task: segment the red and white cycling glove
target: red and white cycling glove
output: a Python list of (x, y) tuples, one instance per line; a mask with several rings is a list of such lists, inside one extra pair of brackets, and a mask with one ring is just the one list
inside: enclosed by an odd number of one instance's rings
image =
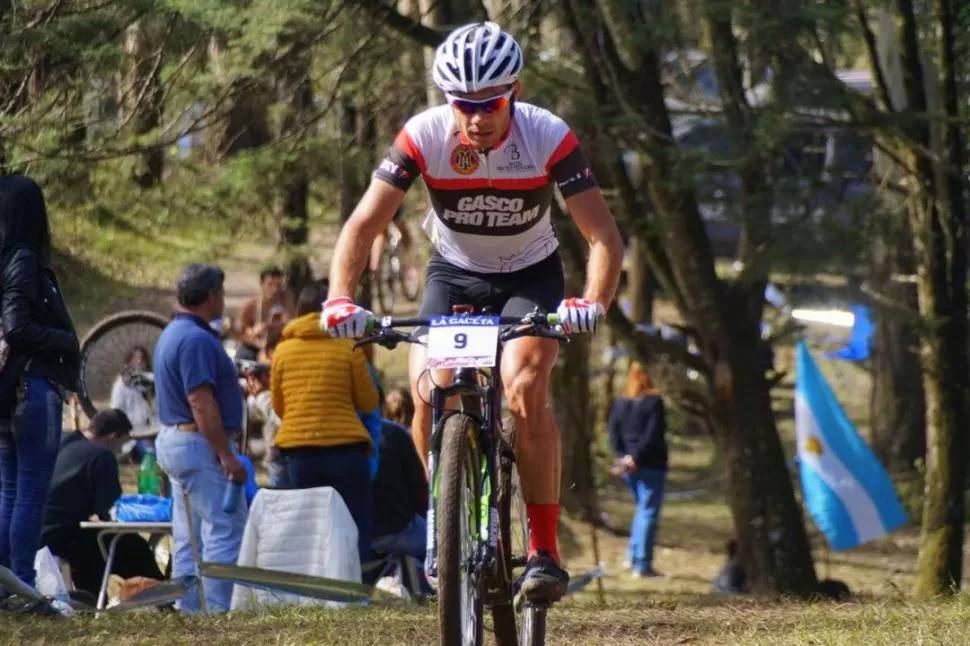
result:
[(596, 328), (605, 318), (605, 311), (602, 305), (596, 302), (580, 298), (569, 298), (562, 301), (556, 311), (560, 319), (560, 323), (566, 333), (583, 332), (595, 332)]
[(363, 336), (366, 332), (368, 321), (374, 316), (370, 311), (355, 304), (350, 297), (339, 297), (328, 300), (324, 303), (320, 319), (321, 330), (328, 332), (332, 337), (347, 338), (357, 338)]

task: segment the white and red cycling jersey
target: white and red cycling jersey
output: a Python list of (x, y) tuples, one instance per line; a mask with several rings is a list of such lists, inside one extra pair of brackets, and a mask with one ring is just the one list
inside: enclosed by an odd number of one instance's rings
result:
[(551, 220), (550, 210), (554, 181), (565, 199), (597, 185), (576, 137), (564, 121), (547, 110), (527, 103), (515, 102), (510, 127), (501, 142), (486, 152), (480, 152), (461, 134), (449, 104), (431, 108), (411, 118), (397, 135), (385, 158), (375, 171), (375, 177), (406, 191), (420, 173), (427, 187), (432, 207), (423, 225), (440, 256), (449, 263), (466, 270), (483, 273), (502, 273), (516, 271), (535, 264), (550, 256), (558, 248), (558, 240)]

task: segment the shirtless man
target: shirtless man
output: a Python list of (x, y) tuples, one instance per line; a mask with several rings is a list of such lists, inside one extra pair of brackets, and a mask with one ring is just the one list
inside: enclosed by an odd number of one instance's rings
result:
[(235, 356), (239, 359), (258, 360), (268, 333), (275, 330), (281, 330), (293, 317), (295, 310), (293, 301), (285, 287), (283, 271), (278, 267), (272, 266), (260, 271), (260, 293), (245, 302), (239, 311), (239, 326), (234, 336), (240, 345)]

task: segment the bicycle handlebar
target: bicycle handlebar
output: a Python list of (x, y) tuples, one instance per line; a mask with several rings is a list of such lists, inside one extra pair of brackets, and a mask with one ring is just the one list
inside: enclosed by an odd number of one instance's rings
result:
[[(353, 345), (355, 349), (364, 345), (375, 343), (392, 350), (401, 342), (412, 343), (418, 340), (411, 334), (400, 332), (395, 329), (401, 327), (423, 327), (431, 325), (433, 318), (407, 317), (396, 318), (389, 316), (373, 317), (368, 320), (367, 331), (372, 334), (359, 340)], [(556, 339), (561, 342), (568, 342), (568, 337), (562, 332), (551, 328), (560, 325), (561, 319), (558, 314), (535, 311), (522, 317), (512, 317), (504, 316), (496, 317), (500, 326), (527, 326), (523, 328), (510, 327), (503, 331), (498, 339), (502, 342), (524, 336), (533, 336)], [(476, 314), (454, 314), (448, 316), (484, 318), (490, 315)]]

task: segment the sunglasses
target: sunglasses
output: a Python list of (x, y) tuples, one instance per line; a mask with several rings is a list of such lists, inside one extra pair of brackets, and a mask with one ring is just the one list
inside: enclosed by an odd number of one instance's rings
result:
[(455, 107), (461, 112), (466, 115), (473, 115), (479, 112), (487, 114), (491, 114), (507, 107), (510, 103), (515, 90), (513, 88), (505, 93), (500, 95), (484, 99), (476, 100), (461, 98), (447, 93), (445, 96), (449, 104)]

